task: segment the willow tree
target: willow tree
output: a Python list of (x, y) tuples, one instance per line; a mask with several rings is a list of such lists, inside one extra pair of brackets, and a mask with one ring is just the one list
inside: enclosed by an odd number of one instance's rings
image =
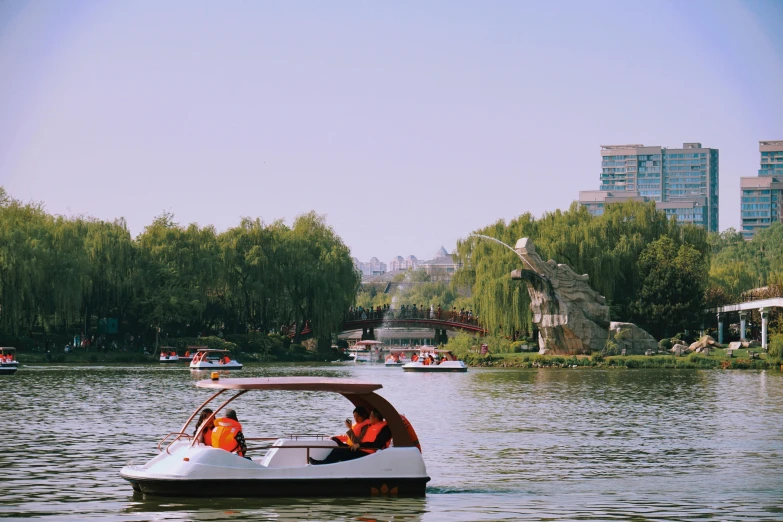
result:
[[(239, 328), (265, 330), (278, 321), (275, 315), (278, 296), (285, 290), (285, 276), (281, 271), (281, 234), (288, 230), (279, 220), (268, 227), (259, 219), (244, 218), (237, 227), (231, 228), (218, 236), (221, 266), (221, 284), (216, 296), (222, 305), (227, 328), (237, 332)], [(274, 324), (275, 329), (280, 324)]]
[(139, 272), (136, 301), (136, 313), (143, 324), (156, 330), (168, 327), (173, 333), (186, 329), (197, 330), (202, 321), (207, 302), (215, 287), (218, 270), (218, 253), (215, 230), (211, 227), (200, 228), (194, 224), (184, 228), (175, 223), (171, 214), (163, 214), (154, 220), (137, 239), (138, 252), (137, 267)]
[(361, 281), (352, 261), (349, 249), (326, 223), (323, 217), (311, 212), (297, 217), (286, 239), (285, 247), (288, 262), (286, 266), (287, 295), (290, 300), (291, 311), (297, 324), (297, 336), (299, 335), (305, 319), (309, 319), (320, 348), (328, 348), (331, 344), (331, 335), (337, 331), (342, 320), (344, 311), (353, 303)]
[[(51, 309), (52, 301), (62, 300), (61, 317), (70, 318), (78, 314), (79, 303), (78, 296), (63, 295), (58, 281), (52, 281), (51, 268), (56, 265), (55, 258), (58, 253), (52, 249), (52, 236), (53, 218), (46, 214), (40, 204), (24, 204), (8, 197), (5, 193), (0, 204), (0, 328), (16, 334), (25, 329), (29, 330), (42, 320), (48, 326), (45, 316)], [(58, 293), (55, 297), (51, 295), (53, 284)]]

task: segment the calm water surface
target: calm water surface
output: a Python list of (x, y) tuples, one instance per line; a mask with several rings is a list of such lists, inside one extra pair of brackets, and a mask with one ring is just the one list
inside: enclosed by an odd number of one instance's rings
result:
[[(626, 520), (783, 520), (783, 377), (779, 372), (612, 370), (471, 370), (465, 374), (405, 374), (401, 369), (378, 366), (250, 366), (241, 372), (242, 377), (311, 375), (355, 378), (383, 383), (381, 393), (411, 420), (423, 444), (425, 462), (432, 478), (425, 499), (155, 499), (136, 495), (117, 473), (126, 462), (142, 463), (156, 454), (156, 444), (163, 435), (178, 430), (187, 417), (210, 393), (192, 386), (197, 377), (183, 367), (23, 367), (13, 376), (0, 376), (4, 452), (0, 452), (0, 517), (68, 519), (167, 520), (384, 520), (407, 521), (474, 520)], [(339, 433), (353, 406), (338, 394), (251, 392), (234, 402), (247, 436), (269, 436), (300, 432)]]

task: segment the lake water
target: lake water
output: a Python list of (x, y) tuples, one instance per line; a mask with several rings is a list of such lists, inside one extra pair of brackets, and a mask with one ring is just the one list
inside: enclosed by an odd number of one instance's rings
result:
[[(196, 378), (184, 365), (177, 367), (136, 366), (128, 367), (23, 367), (13, 376), (1, 376), (3, 450), (0, 454), (0, 517), (71, 519), (162, 520), (392, 520), (399, 521), (506, 520), (696, 520), (783, 520), (783, 377), (780, 372), (636, 370), (470, 370), (465, 374), (411, 374), (378, 365), (248, 366), (236, 377), (312, 375), (355, 378), (384, 384), (379, 392), (410, 419), (422, 442), (425, 462), (431, 478), (425, 499), (185, 499), (143, 498), (117, 475), (126, 462), (142, 463), (155, 455), (158, 440), (175, 430), (211, 392), (193, 387)], [(251, 392), (234, 402), (247, 436), (269, 436), (300, 432), (340, 433), (353, 405), (337, 394)]]

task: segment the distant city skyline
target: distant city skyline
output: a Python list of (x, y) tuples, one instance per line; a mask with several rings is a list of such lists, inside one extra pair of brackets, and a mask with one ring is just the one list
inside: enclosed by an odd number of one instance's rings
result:
[(758, 176), (760, 140), (783, 140), (783, 30), (783, 1), (710, 0), (641, 2), (601, 1), (400, 2), (391, 4), (351, 4), (308, 2), (133, 2), (4, 0), (0, 10), (0, 183), (14, 199), (41, 201), (53, 214), (90, 215), (107, 221), (124, 216), (134, 237), (166, 210), (181, 224), (215, 225), (218, 232), (239, 224), (242, 216), (292, 223), (296, 216), (312, 210), (323, 215), (356, 258), (388, 261), (397, 255), (425, 254), (441, 243), (450, 248), (475, 230), (529, 212), (535, 216), (569, 207), (581, 190), (599, 186), (597, 147), (607, 143), (679, 144), (697, 142), (720, 151), (720, 229), (740, 228), (740, 178)]

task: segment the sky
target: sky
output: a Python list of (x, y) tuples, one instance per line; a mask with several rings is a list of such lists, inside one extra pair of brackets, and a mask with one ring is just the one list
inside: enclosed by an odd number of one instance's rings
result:
[(635, 143), (676, 148), (693, 141), (720, 150), (720, 230), (740, 226), (739, 177), (758, 175), (758, 141), (783, 138), (783, 0), (600, 1), (440, 1), (360, 2), (42, 1), (0, 0), (0, 184), (17, 200), (42, 202), (50, 213), (125, 219), (134, 237), (163, 212), (171, 212), (180, 224), (214, 225), (219, 232), (238, 224), (242, 216), (292, 223), (296, 216), (313, 210), (322, 215), (361, 261), (411, 255), (428, 260), (441, 245), (450, 251), (473, 230), (529, 212), (537, 216), (570, 206), (580, 191), (599, 189), (600, 145)]

